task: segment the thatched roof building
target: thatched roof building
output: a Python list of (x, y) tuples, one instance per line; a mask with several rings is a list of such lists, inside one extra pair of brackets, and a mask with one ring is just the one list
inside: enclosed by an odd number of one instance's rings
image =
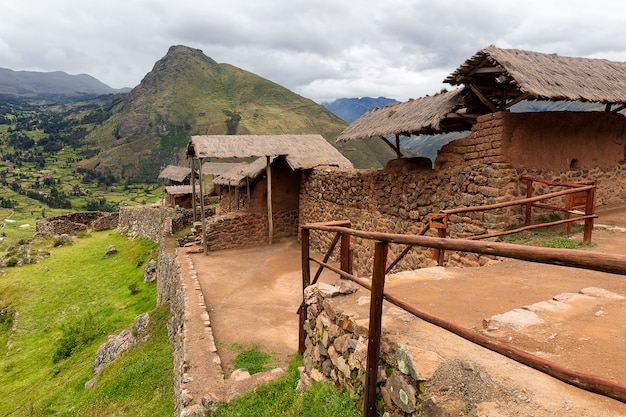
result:
[(218, 175), (213, 181), (213, 184), (229, 186), (237, 186), (241, 187), (246, 185), (246, 180), (256, 179), (266, 171), (266, 167), (267, 161), (263, 158), (258, 158), (258, 159), (250, 163), (245, 162), (233, 164), (229, 170)]
[[(443, 81), (452, 85), (464, 87), (455, 90), (369, 111), (353, 123), (338, 136), (338, 142), (377, 136), (384, 140), (401, 156), (398, 137), (402, 135), (442, 133), (469, 130), (479, 115), (505, 110), (524, 100), (575, 101), (605, 103), (606, 109), (617, 113), (626, 107), (626, 62), (615, 62), (602, 59), (576, 58), (512, 49), (501, 49), (492, 45), (476, 53)], [(390, 142), (382, 135), (396, 135), (396, 145)]]
[(369, 111), (353, 123), (338, 136), (338, 142), (362, 138), (382, 136), (388, 134), (403, 135), (408, 136), (412, 134), (431, 134), (444, 132), (468, 130), (471, 126), (471, 122), (457, 112), (464, 107), (463, 100), (468, 91), (462, 89), (455, 90), (417, 99), (412, 99), (406, 102), (374, 109)]
[(284, 156), (292, 169), (309, 169), (319, 166), (329, 165), (345, 168), (352, 167), (352, 163), (320, 135), (312, 134), (300, 135), (288, 134), (286, 135), (212, 135), (192, 136), (187, 148), (187, 156), (200, 159), (207, 158), (236, 158)]
[(191, 176), (191, 167), (186, 167), (171, 165), (169, 165), (161, 171), (158, 176), (159, 179), (166, 179), (176, 183), (188, 182)]
[(211, 175), (218, 176), (228, 172), (240, 164), (236, 162), (206, 162), (202, 164), (202, 173), (206, 175)]
[(443, 81), (452, 85), (464, 85), (476, 94), (482, 105), (487, 106), (490, 111), (503, 110), (522, 100), (579, 101), (623, 105), (626, 101), (626, 62), (616, 62), (600, 59), (570, 57), (513, 49), (501, 49), (492, 45), (474, 54)]

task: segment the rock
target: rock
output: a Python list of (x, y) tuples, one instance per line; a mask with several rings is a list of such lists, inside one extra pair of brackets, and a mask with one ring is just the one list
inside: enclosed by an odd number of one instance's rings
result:
[(415, 379), (421, 381), (428, 380), (434, 375), (440, 364), (444, 362), (443, 358), (437, 354), (433, 352), (410, 346), (398, 344), (396, 347), (396, 356), (398, 364), (398, 369), (403, 373), (411, 376)]
[(528, 310), (532, 312), (549, 311), (560, 311), (564, 310), (568, 308), (568, 304), (555, 300), (549, 300), (531, 304), (533, 305), (524, 306), (523, 309)]
[(541, 323), (544, 321), (535, 313), (531, 311), (523, 309), (515, 309), (499, 315), (495, 315), (487, 319), (483, 320), (483, 325), (484, 329), (489, 331), (496, 330), (502, 327), (502, 326), (511, 328), (515, 330), (519, 330), (529, 326)]
[(86, 382), (84, 386), (85, 390), (91, 389), (92, 388), (96, 385), (97, 381), (97, 379), (96, 378), (92, 378)]
[(391, 395), (394, 404), (403, 411), (407, 413), (413, 413), (416, 409), (417, 402), (416, 401), (416, 389), (408, 383), (405, 377), (399, 372), (394, 372), (387, 381), (386, 387)]
[(117, 253), (118, 251), (115, 247), (111, 246), (110, 245), (105, 254), (105, 258), (106, 256), (107, 258)]
[(592, 287), (581, 289), (580, 294), (586, 295), (594, 297), (610, 299), (615, 300), (622, 300), (626, 299), (626, 297), (620, 295), (602, 288)]
[(241, 381), (251, 379), (251, 376), (248, 370), (244, 368), (239, 368), (241, 369), (237, 369), (230, 375), (230, 379), (232, 379), (236, 381)]
[(356, 292), (360, 289), (359, 285), (349, 280), (344, 279), (340, 279), (336, 281), (335, 281), (333, 285), (338, 290), (340, 294), (344, 294), (346, 295), (351, 294)]
[(321, 295), (331, 298), (336, 296), (336, 295), (340, 294), (339, 290), (334, 286), (322, 282), (318, 282), (318, 289)]
[(145, 265), (144, 270), (144, 282), (153, 282), (156, 278), (156, 274), (157, 264), (156, 260), (152, 259)]

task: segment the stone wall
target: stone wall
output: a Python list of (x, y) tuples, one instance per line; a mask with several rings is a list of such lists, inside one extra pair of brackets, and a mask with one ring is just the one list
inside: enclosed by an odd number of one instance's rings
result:
[[(350, 282), (342, 289), (324, 284), (319, 286), (310, 286), (305, 291), (305, 301), (307, 305), (307, 319), (304, 325), (306, 334), (304, 358), (304, 384), (325, 380), (329, 380), (336, 384), (356, 393), (362, 398), (365, 384), (365, 372), (367, 368), (368, 326), (369, 320), (352, 311), (345, 310), (336, 300), (342, 296), (338, 293), (351, 293), (356, 285)], [(378, 388), (385, 406), (378, 403), (378, 411), (382, 414), (381, 408), (397, 417), (420, 415), (421, 406), (419, 395), (423, 393), (424, 383), (432, 377), (444, 360), (434, 352), (424, 350), (412, 345), (398, 343), (388, 336), (384, 334), (381, 341), (380, 361), (377, 374)], [(448, 414), (427, 414), (431, 415), (450, 415)], [(402, 316), (395, 319), (401, 320)]]
[(78, 212), (42, 219), (37, 221), (36, 226), (37, 232), (45, 236), (58, 236), (62, 234), (76, 235), (79, 232), (97, 231), (113, 229), (118, 225), (119, 214), (115, 212), (105, 212), (93, 211), (91, 212)]
[(130, 238), (139, 237), (149, 239), (156, 242), (160, 242), (165, 234), (172, 231), (171, 220), (175, 213), (174, 208), (165, 207), (160, 204), (152, 204), (154, 205), (137, 206), (121, 208), (119, 215), (118, 232), (128, 235)]
[[(208, 250), (212, 251), (225, 249), (263, 244), (268, 242), (268, 214), (258, 212), (238, 211), (206, 220), (206, 241)], [(285, 238), (298, 236), (298, 210), (283, 210), (273, 213), (273, 237), (274, 241)]]
[[(521, 198), (518, 180), (518, 172), (508, 164), (493, 164), (488, 166), (478, 165), (440, 171), (421, 169), (405, 172), (364, 171), (327, 168), (315, 169), (303, 177), (300, 200), (301, 199), (300, 224), (348, 219), (356, 229), (370, 231), (406, 234), (418, 234), (428, 222), (428, 214), (463, 206), (491, 204)], [(453, 238), (479, 234), (494, 230), (501, 230), (509, 224), (522, 218), (522, 209), (509, 208), (450, 217), (449, 232)], [(374, 250), (372, 242), (353, 238), (354, 260), (354, 271), (358, 274), (370, 274)], [(417, 268), (431, 263), (431, 251), (421, 248), (414, 248), (396, 268), (400, 270)], [(312, 249), (325, 251), (334, 236), (313, 231), (311, 238)], [(473, 265), (483, 261), (470, 254), (448, 255), (452, 264)], [(396, 257), (404, 248), (393, 244), (390, 249), (390, 260)], [(429, 235), (436, 236), (436, 231), (428, 231)]]

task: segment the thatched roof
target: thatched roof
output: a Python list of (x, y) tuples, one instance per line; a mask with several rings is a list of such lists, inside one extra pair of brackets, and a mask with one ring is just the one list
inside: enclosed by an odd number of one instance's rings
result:
[(267, 162), (265, 158), (260, 158), (250, 163), (246, 163), (244, 162), (236, 164), (228, 171), (221, 174), (213, 180), (214, 184), (220, 185), (241, 186), (245, 185), (245, 179), (255, 179), (265, 172)]
[(428, 134), (466, 130), (470, 129), (470, 123), (454, 112), (463, 107), (463, 99), (467, 92), (461, 88), (456, 90), (416, 99), (401, 103), (371, 110), (355, 121), (338, 136), (337, 141), (346, 141), (356, 139), (381, 136), (389, 134), (403, 135), (408, 136), (412, 134)]
[(185, 180), (190, 177), (191, 171), (191, 167), (185, 167), (169, 165), (162, 170), (158, 176), (159, 179), (163, 178), (178, 182), (181, 182)]
[(298, 135), (214, 135), (192, 136), (187, 148), (187, 157), (206, 158), (238, 158), (276, 156), (284, 156), (289, 165), (293, 169), (309, 169), (318, 166), (328, 165), (348, 168), (352, 166), (351, 162), (321, 136), (316, 134)]
[[(183, 195), (192, 194), (193, 188), (191, 185), (176, 185), (174, 186), (166, 186), (165, 188), (165, 192), (170, 195)], [(199, 186), (196, 186), (196, 192), (199, 192), (200, 189)]]
[(478, 52), (447, 77), (444, 82), (454, 85), (474, 85), (480, 88), (484, 95), (496, 102), (505, 88), (508, 100), (523, 95), (523, 99), (531, 99), (557, 101), (576, 101), (621, 104), (626, 103), (626, 62), (617, 62), (599, 59), (567, 57), (549, 54), (513, 49), (501, 49), (492, 45)]
[(228, 172), (240, 164), (236, 162), (206, 162), (202, 164), (202, 174), (213, 175), (218, 176)]

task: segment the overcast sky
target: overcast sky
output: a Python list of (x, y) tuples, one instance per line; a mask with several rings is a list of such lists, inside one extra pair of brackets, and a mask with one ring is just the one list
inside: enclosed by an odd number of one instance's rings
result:
[(0, 0), (0, 67), (16, 70), (64, 71), (71, 74), (87, 73), (114, 88), (135, 87), (172, 45), (184, 45), (199, 49), (218, 62), (231, 64), (264, 77), (318, 102), (346, 97), (385, 96), (403, 101), (435, 93), (444, 88), (443, 79), (476, 52), (492, 44), (502, 48), (515, 48), (571, 56), (600, 58), (626, 62), (626, 1), (620, 0), (231, 0)]

